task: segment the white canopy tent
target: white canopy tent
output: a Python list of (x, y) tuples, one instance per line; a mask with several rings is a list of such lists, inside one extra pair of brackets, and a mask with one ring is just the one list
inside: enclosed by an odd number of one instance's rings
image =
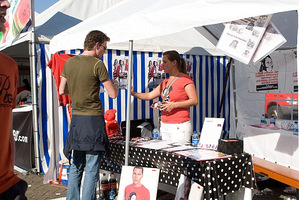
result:
[[(111, 39), (110, 44), (112, 48), (114, 44), (122, 42), (127, 42), (134, 39), (134, 49), (136, 44), (138, 44), (138, 40), (146, 39), (180, 32), (191, 28), (214, 24), (221, 23), (248, 17), (274, 13), (298, 9), (298, 3), (294, 0), (286, 0), (275, 2), (268, 0), (259, 2), (252, 0), (241, 1), (235, 0), (215, 2), (216, 1), (207, 1), (189, 0), (185, 1), (173, 0), (152, 1), (140, 0), (126, 0), (104, 12), (94, 16), (54, 37), (51, 41), (50, 46), (50, 52), (54, 53), (61, 50), (82, 48), (83, 44), (84, 38), (89, 31), (95, 29), (100, 30), (108, 34)], [(201, 46), (205, 48), (206, 46)]]
[[(130, 51), (130, 56), (132, 55), (134, 39), (134, 50), (141, 50), (145, 51), (156, 50), (164, 51), (168, 48), (175, 48), (181, 53), (187, 52), (192, 48), (197, 47), (205, 49), (207, 54), (220, 55), (223, 53), (215, 51), (215, 45), (217, 41), (212, 37), (208, 37), (204, 34), (209, 32), (202, 28), (203, 26), (226, 22), (244, 18), (281, 12), (295, 10), (299, 10), (299, 3), (295, 0), (288, 0), (276, 1), (266, 0), (262, 1), (248, 0), (241, 1), (237, 0), (219, 1), (199, 0), (188, 0), (184, 1), (176, 0), (154, 0), (150, 1), (144, 0), (126, 0), (102, 13), (94, 16), (75, 26), (53, 37), (50, 43), (50, 52), (53, 53), (63, 50), (74, 49), (82, 49), (84, 39), (87, 33), (92, 30), (100, 30), (106, 33), (112, 39), (109, 44), (109, 48), (127, 47)], [(190, 29), (192, 32), (196, 26), (199, 31), (197, 36), (193, 38), (200, 38), (201, 43), (194, 42), (190, 47), (184, 43), (182, 45), (165, 47), (161, 48), (159, 45), (168, 39), (172, 41), (172, 37), (176, 34), (189, 33)], [(132, 59), (130, 59), (129, 72), (129, 77), (131, 77), (132, 71)], [(130, 118), (129, 108), (128, 107), (127, 122)], [(131, 84), (131, 80), (128, 78), (128, 88)], [(131, 102), (130, 97), (128, 93), (128, 102)], [(128, 142), (127, 142), (126, 151), (126, 156), (128, 149)], [(127, 141), (128, 141), (128, 128), (127, 129)], [(129, 127), (129, 122), (126, 126)]]

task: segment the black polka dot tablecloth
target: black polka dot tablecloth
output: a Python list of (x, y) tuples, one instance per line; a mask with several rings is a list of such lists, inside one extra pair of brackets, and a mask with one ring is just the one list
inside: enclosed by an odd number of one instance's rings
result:
[[(229, 158), (205, 161), (196, 161), (189, 158), (161, 150), (155, 150), (146, 148), (142, 148), (135, 145), (130, 145), (129, 152), (129, 165), (134, 166), (140, 166), (152, 168), (159, 168), (160, 170), (159, 182), (162, 183), (177, 187), (181, 173), (185, 175), (204, 187), (203, 197), (207, 200), (216, 200), (226, 194), (238, 191), (241, 187), (256, 188), (255, 175), (254, 177), (253, 165), (250, 154), (245, 153), (232, 155), (234, 157)], [(111, 141), (111, 153), (109, 157), (102, 160), (101, 169), (121, 173), (121, 168), (125, 163), (125, 146), (123, 141)]]

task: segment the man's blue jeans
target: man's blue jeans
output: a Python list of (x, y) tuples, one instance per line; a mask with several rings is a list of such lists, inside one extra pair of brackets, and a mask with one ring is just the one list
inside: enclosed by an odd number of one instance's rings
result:
[(82, 151), (78, 151), (74, 150), (73, 155), (73, 161), (70, 167), (69, 178), (68, 183), (67, 196), (66, 200), (80, 200), (80, 189), (83, 172), (85, 166), (85, 173), (83, 187), (82, 196), (82, 200), (96, 200), (96, 191), (97, 183), (99, 179), (99, 171), (101, 159), (104, 153), (100, 151), (95, 152), (95, 151), (90, 152)]

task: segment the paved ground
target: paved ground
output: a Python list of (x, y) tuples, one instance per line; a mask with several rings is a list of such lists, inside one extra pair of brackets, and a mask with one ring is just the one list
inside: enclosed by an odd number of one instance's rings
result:
[(62, 185), (43, 184), (43, 180), (44, 174), (40, 175), (31, 173), (24, 174), (20, 173), (17, 171), (15, 171), (21, 179), (25, 180), (28, 184), (28, 188), (26, 194), (28, 200), (45, 200), (61, 198), (66, 196), (67, 187)]
[[(23, 173), (21, 173), (17, 171), (14, 172), (22, 179), (25, 180), (28, 184), (28, 189), (26, 193), (28, 200), (49, 200), (53, 199), (60, 200), (65, 200), (66, 195), (67, 191), (67, 187), (63, 185), (47, 184), (43, 184), (43, 180), (44, 176), (43, 174)], [(172, 200), (176, 197), (172, 194), (170, 194), (162, 191), (158, 191), (158, 196), (157, 200)]]
[[(50, 200), (48, 199), (64, 200), (66, 196), (67, 187), (62, 185), (43, 184), (43, 174), (40, 175), (31, 173), (23, 174), (15, 170), (19, 177), (23, 179), (27, 182), (29, 186), (26, 195), (29, 200)], [(258, 181), (259, 192), (253, 196), (252, 200), (296, 200), (295, 194), (289, 194), (282, 191), (288, 186), (286, 185), (271, 179), (262, 181)], [(176, 196), (159, 190), (158, 192), (158, 196), (157, 200), (173, 200)], [(230, 199), (225, 199), (228, 200)]]

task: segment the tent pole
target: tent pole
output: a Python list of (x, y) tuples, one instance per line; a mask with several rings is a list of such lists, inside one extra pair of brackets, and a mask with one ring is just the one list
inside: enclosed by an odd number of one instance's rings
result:
[(133, 59), (133, 40), (130, 40), (129, 43), (129, 66), (127, 80), (128, 78), (127, 95), (127, 111), (126, 116), (127, 114), (126, 123), (126, 134), (125, 151), (125, 166), (128, 166), (129, 149), (130, 133), (130, 120), (131, 102), (131, 93), (132, 77)]
[(34, 148), (35, 164), (35, 168), (36, 172), (41, 172), (40, 168), (39, 155), (38, 135), (37, 110), (37, 101), (36, 72), (36, 66), (35, 59), (36, 61), (35, 48), (35, 17), (34, 0), (31, 0), (31, 14), (32, 26), (31, 37), (31, 41), (29, 41), (29, 47), (30, 67), (31, 86), (32, 104), (32, 110), (33, 128)]
[(217, 118), (220, 118), (223, 104), (225, 93), (227, 84), (230, 71), (231, 64), (232, 62), (232, 58), (230, 58), (229, 63), (227, 65), (226, 75), (225, 79), (225, 83), (223, 89), (221, 100), (219, 107)]

